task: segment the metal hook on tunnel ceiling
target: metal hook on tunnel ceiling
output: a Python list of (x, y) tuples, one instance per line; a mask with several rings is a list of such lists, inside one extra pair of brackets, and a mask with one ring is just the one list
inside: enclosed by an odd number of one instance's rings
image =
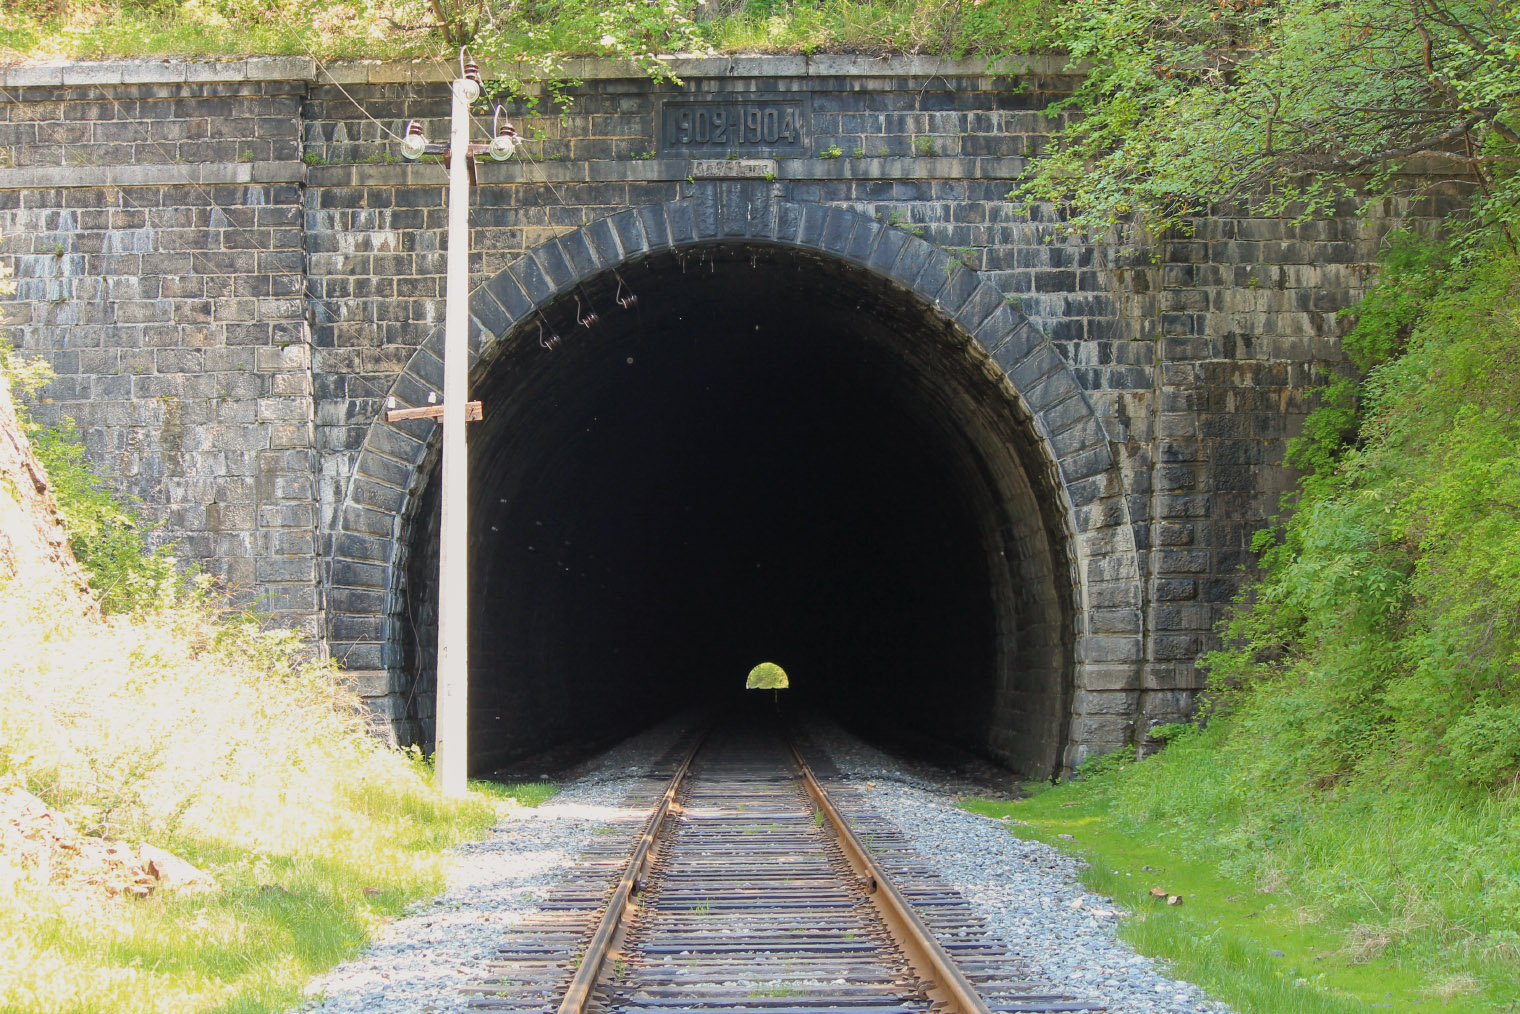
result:
[(624, 295), (625, 283), (618, 272), (614, 271), (614, 275), (618, 282), (618, 287), (615, 301), (626, 310), (631, 308), (636, 303), (638, 298), (636, 294), (629, 288), (626, 296)]
[(596, 324), (599, 318), (594, 309), (589, 308), (589, 296), (588, 299), (588, 307), (583, 317), (582, 312), (580, 297), (576, 294), (575, 299), (577, 306), (576, 316), (578, 323), (585, 327), (589, 328)]
[(539, 343), (542, 348), (553, 350), (561, 341), (560, 336), (551, 329), (547, 340), (544, 335), (544, 325), (541, 317), (538, 322), (539, 334)]

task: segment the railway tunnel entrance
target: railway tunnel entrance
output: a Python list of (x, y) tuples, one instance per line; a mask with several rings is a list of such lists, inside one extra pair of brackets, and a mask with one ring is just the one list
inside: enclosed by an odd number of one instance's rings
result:
[[(471, 766), (477, 772), (559, 743), (629, 732), (686, 705), (740, 694), (749, 668), (768, 659), (791, 675), (792, 700), (828, 709), (848, 725), (881, 735), (946, 741), (1036, 777), (1058, 770), (1068, 720), (1073, 669), (1070, 577), (1058, 495), (1033, 426), (977, 344), (918, 295), (884, 277), (825, 255), (777, 246), (730, 243), (651, 255), (589, 279), (516, 327), (478, 366), (471, 387), (487, 414), (471, 431)], [(432, 686), (436, 605), (438, 478), (435, 468), (406, 525), (407, 659), (421, 689)]]

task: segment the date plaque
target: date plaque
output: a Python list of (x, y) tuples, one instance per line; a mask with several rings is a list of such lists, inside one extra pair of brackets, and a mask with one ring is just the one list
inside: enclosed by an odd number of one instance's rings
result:
[(805, 99), (739, 99), (712, 98), (697, 100), (669, 100), (661, 106), (659, 146), (662, 154), (671, 157), (714, 158), (731, 153), (765, 155), (775, 153), (799, 154), (806, 153), (809, 139), (809, 107)]

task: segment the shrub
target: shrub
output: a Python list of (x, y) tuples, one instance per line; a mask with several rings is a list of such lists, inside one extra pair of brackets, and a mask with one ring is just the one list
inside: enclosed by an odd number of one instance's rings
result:
[[(149, 535), (154, 527), (141, 520), (139, 502), (92, 468), (85, 455), (85, 448), (73, 420), (66, 418), (51, 428), (38, 423), (22, 408), (18, 408), (20, 426), (49, 475), (62, 523), (76, 557), (85, 570), (105, 612), (124, 612), (169, 603), (194, 590), (195, 584), (179, 576), (174, 555), (166, 548), (149, 548)], [(0, 340), (0, 382), (8, 381), (22, 394), (38, 392), (53, 376), (44, 359), (22, 357)]]

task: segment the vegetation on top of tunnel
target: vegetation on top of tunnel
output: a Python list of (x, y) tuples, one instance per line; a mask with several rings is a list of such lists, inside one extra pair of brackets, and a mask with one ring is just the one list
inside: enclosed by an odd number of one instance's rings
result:
[(112, 4), (75, 0), (10, 0), (8, 20), (0, 28), (0, 51), (28, 57), (135, 55), (310, 54), (320, 58), (420, 59), (452, 63), (461, 44), (502, 69), (507, 92), (525, 92), (530, 82), (545, 82), (560, 99), (574, 83), (567, 58), (587, 53), (627, 59), (660, 81), (671, 76), (663, 55), (680, 52), (836, 52), (980, 55), (992, 66), (1013, 53), (1064, 52), (1085, 72), (1075, 94), (1051, 107), (1064, 128), (1010, 196), (1020, 201), (1054, 201), (1072, 230), (1102, 236), (1115, 227), (1180, 228), (1215, 201), (1239, 201), (1262, 213), (1310, 216), (1390, 194), (1417, 193), (1433, 179), (1471, 182), (1477, 219), (1500, 228), (1515, 229), (1516, 150), (1520, 142), (1520, 0), (626, 0), (121, 0)]
[(324, 60), (338, 58), (451, 60), (466, 41), (478, 56), (514, 65), (516, 73), (536, 79), (563, 79), (566, 56), (603, 55), (629, 59), (661, 75), (657, 55), (678, 52), (792, 52), (921, 53), (1032, 52), (1051, 48), (1047, 12), (1060, 0), (638, 0), (610, 3), (599, 0), (232, 0), (120, 0), (110, 3), (75, 0), (9, 0), (7, 22), (0, 25), (0, 48), (30, 58), (184, 55), (309, 54)]
[(1086, 72), (1075, 94), (1054, 109), (1078, 113), (1014, 193), (1019, 199), (1054, 201), (1071, 230), (1103, 237), (1116, 227), (1187, 230), (1190, 219), (1225, 201), (1245, 205), (1255, 213), (1301, 219), (1359, 208), (1387, 195), (1421, 195), (1432, 185), (1466, 184), (1473, 192), (1474, 234), (1515, 229), (1520, 147), (1520, 3), (1510, 0), (1087, 0), (1055, 6), (1051, 30), (1073, 59), (1085, 61)]

